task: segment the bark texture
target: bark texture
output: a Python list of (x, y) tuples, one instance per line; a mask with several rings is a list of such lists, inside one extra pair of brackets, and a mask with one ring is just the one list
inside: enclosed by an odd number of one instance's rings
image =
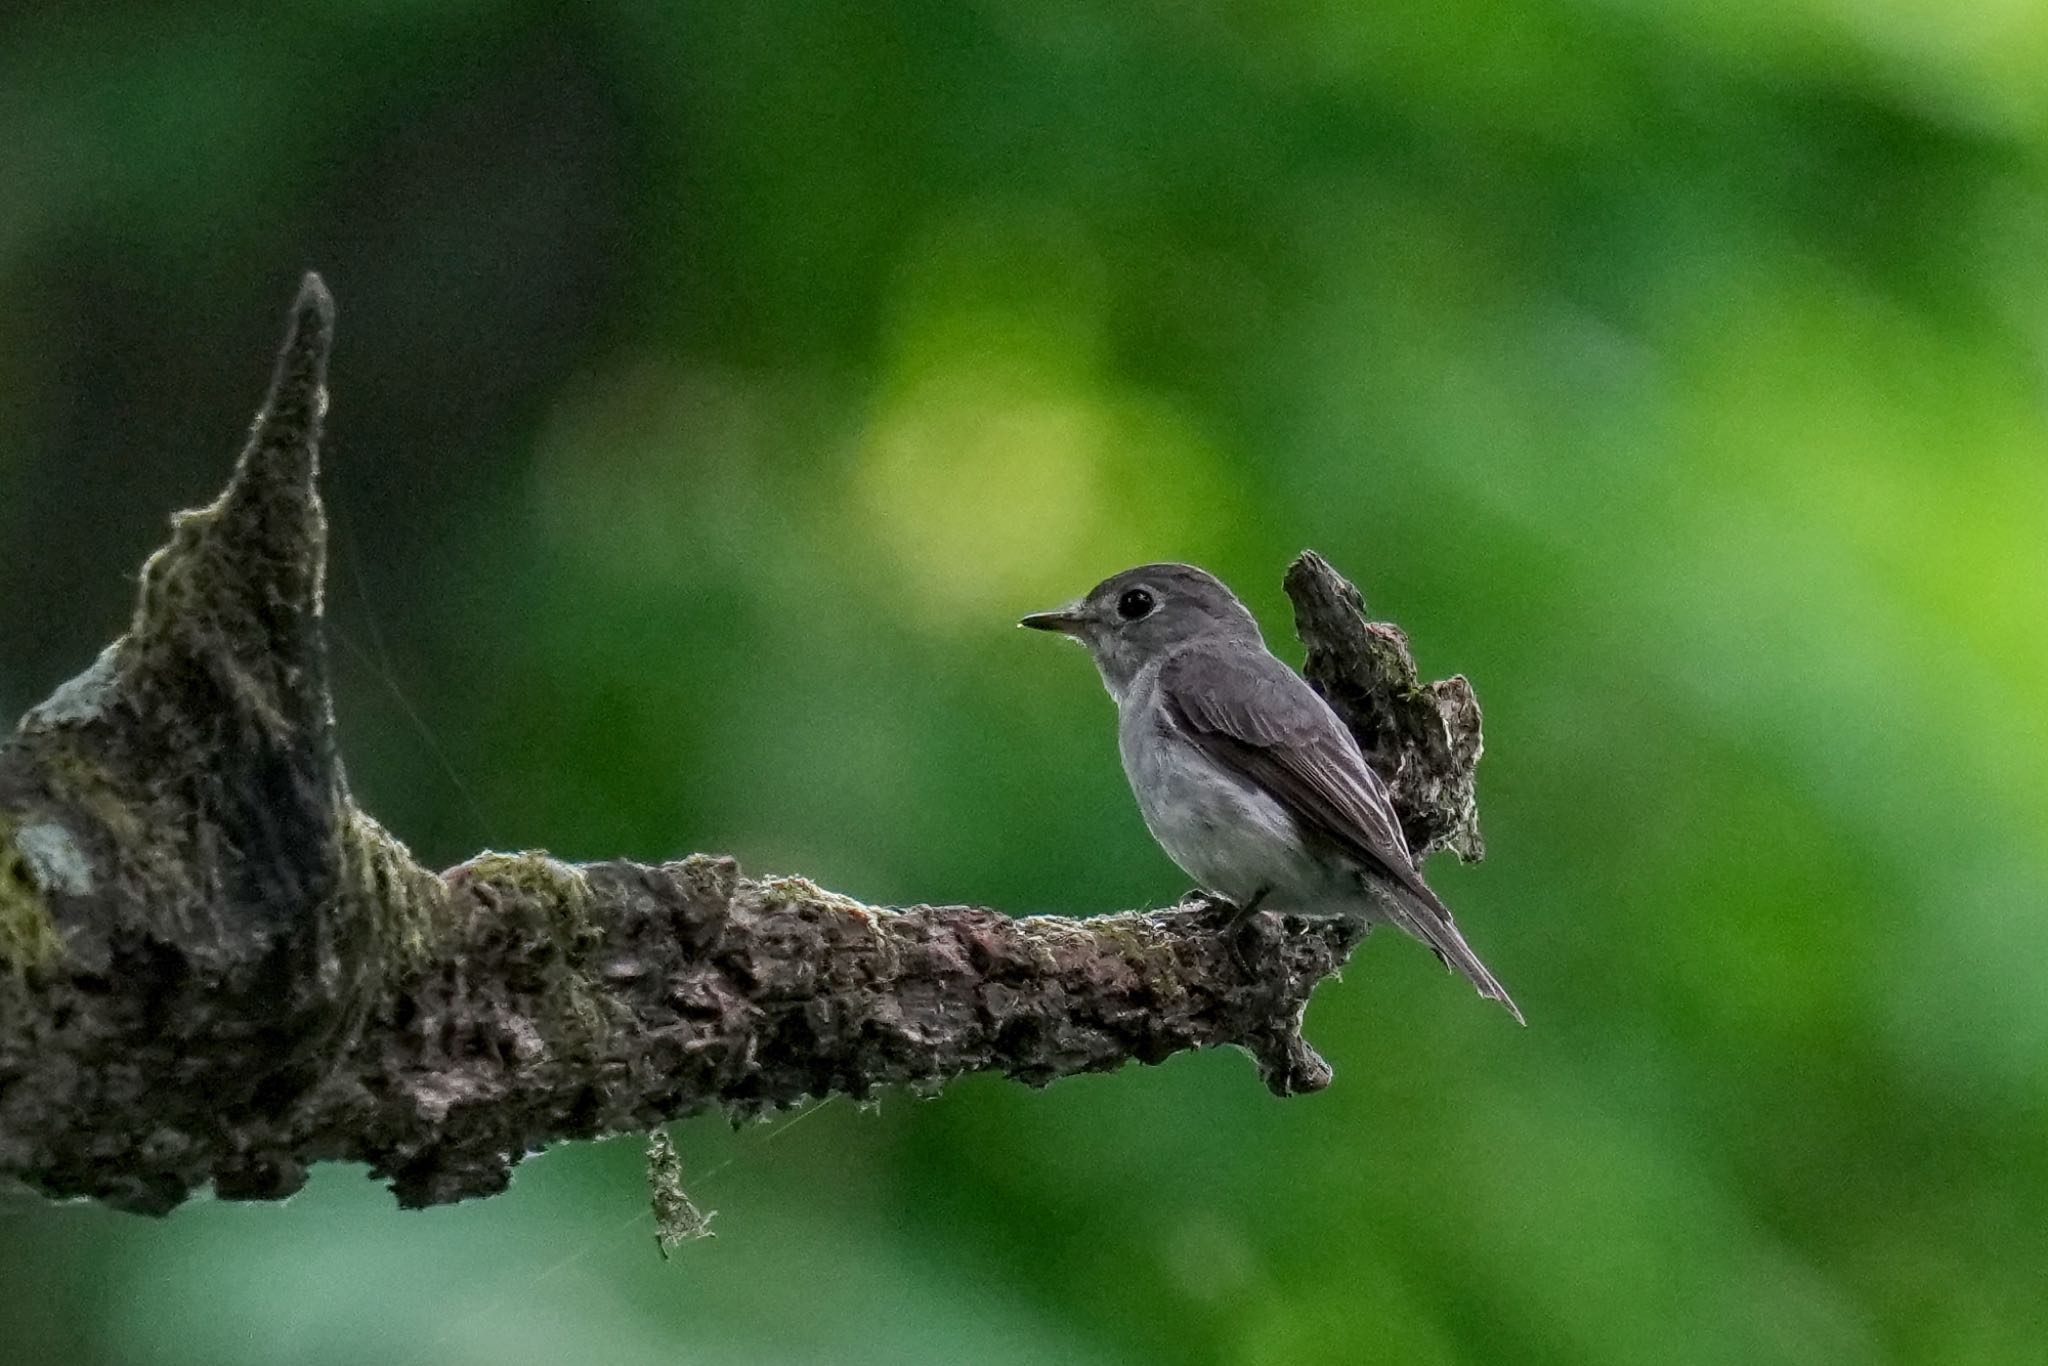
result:
[[(367, 1161), (409, 1207), (498, 1192), (522, 1156), (560, 1140), (644, 1129), (713, 1107), (739, 1117), (842, 1091), (858, 1098), (885, 1084), (932, 1088), (968, 1071), (993, 1070), (1030, 1084), (1225, 1043), (1243, 1047), (1278, 1095), (1321, 1089), (1332, 1074), (1299, 1033), (1307, 997), (1355, 948), (1358, 931), (1337, 923), (1261, 914), (1235, 952), (1218, 933), (1225, 915), (1204, 904), (1086, 918), (1017, 917), (966, 905), (872, 908), (795, 878), (749, 879), (727, 857), (571, 866), (539, 853), (487, 853), (435, 875), (353, 804), (336, 748), (321, 620), (326, 538), (316, 471), (334, 305), (316, 276), (298, 296), (270, 391), (224, 493), (212, 506), (175, 516), (169, 542), (144, 565), (132, 625), (93, 665), (27, 714), (0, 750), (0, 1174), (53, 1197), (90, 1197), (133, 1212), (163, 1213), (209, 1182), (224, 1198), (281, 1199), (323, 1158)], [(1389, 778), (1415, 848), (1481, 852), (1471, 785), (1480, 746), (1479, 710), (1463, 678), (1422, 686), (1399, 630), (1367, 621), (1358, 592), (1318, 557), (1305, 553), (1287, 574), (1311, 676)]]

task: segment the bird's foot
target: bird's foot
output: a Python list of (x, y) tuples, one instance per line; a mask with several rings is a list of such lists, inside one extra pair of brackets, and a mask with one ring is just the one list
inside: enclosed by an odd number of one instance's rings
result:
[(1240, 972), (1249, 979), (1258, 976), (1250, 949), (1254, 947), (1257, 936), (1256, 916), (1271, 888), (1263, 888), (1242, 904), (1200, 889), (1190, 894), (1190, 900), (1197, 900), (1219, 918), (1218, 934)]

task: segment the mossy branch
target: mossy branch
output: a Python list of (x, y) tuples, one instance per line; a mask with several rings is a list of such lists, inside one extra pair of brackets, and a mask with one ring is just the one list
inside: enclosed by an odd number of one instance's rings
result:
[[(437, 876), (351, 801), (335, 741), (321, 616), (326, 537), (316, 475), (334, 305), (316, 276), (300, 290), (269, 394), (221, 499), (174, 519), (170, 541), (144, 566), (133, 624), (92, 666), (28, 713), (0, 751), (0, 1173), (47, 1194), (162, 1214), (208, 1182), (225, 1198), (280, 1199), (321, 1159), (366, 1161), (411, 1206), (497, 1192), (521, 1156), (561, 1140), (640, 1130), (711, 1108), (741, 1117), (840, 1092), (859, 1097), (888, 1084), (931, 1089), (969, 1071), (996, 1071), (1032, 1085), (1226, 1043), (1247, 1049), (1269, 1088), (1284, 1095), (1325, 1087), (1332, 1074), (1299, 1033), (1309, 993), (1345, 962), (1361, 931), (1342, 923), (1261, 915), (1233, 948), (1206, 905), (1085, 918), (1012, 916), (969, 905), (872, 908), (795, 878), (748, 879), (725, 857), (571, 866), (540, 853), (484, 854)], [(1366, 621), (1356, 590), (1311, 553), (1287, 577), (1312, 677), (1388, 773), (1416, 848), (1480, 852), (1470, 777), (1479, 752), (1479, 713), (1462, 678), (1422, 688), (1399, 632)]]

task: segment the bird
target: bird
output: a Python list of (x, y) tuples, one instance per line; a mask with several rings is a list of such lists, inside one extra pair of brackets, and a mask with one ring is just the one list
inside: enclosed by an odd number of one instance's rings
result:
[(1063, 607), (1023, 617), (1020, 626), (1060, 634), (1086, 646), (1117, 709), (1121, 761), (1146, 826), (1166, 854), (1210, 896), (1236, 907), (1229, 926), (1235, 932), (1261, 909), (1396, 924), (1523, 1024), (1521, 1010), (1459, 932), (1448, 906), (1426, 885), (1404, 835), (1387, 785), (1367, 762), (1355, 738), (1322, 697), (1295, 671), (1269, 651), (1255, 618), (1223, 582), (1203, 569), (1184, 563), (1151, 563), (1124, 570)]

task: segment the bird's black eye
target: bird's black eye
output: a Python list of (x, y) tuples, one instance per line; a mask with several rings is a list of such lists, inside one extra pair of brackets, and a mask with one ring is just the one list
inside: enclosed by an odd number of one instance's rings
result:
[(1156, 605), (1154, 596), (1147, 588), (1135, 587), (1125, 591), (1118, 599), (1117, 610), (1120, 617), (1127, 621), (1135, 621), (1146, 616), (1153, 611)]

